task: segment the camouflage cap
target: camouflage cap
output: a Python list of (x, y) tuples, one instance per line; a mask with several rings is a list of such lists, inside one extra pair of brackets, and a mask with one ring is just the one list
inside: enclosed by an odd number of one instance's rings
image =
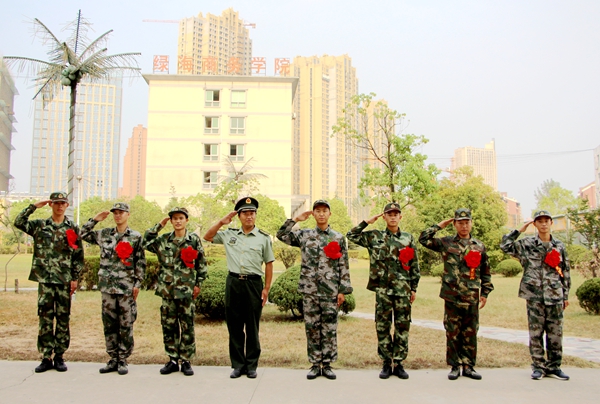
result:
[(548, 211), (544, 210), (541, 210), (534, 213), (533, 221), (536, 221), (538, 218), (543, 217), (547, 217), (551, 219), (552, 219), (552, 215)]
[(171, 219), (173, 215), (177, 213), (181, 213), (185, 215), (187, 219), (189, 216), (189, 214), (187, 209), (183, 207), (175, 207), (171, 209), (168, 214)]
[(129, 212), (130, 210), (130, 208), (128, 204), (123, 202), (116, 202), (110, 210), (110, 212), (114, 212), (116, 210), (120, 210), (125, 212)]
[(455, 211), (454, 219), (455, 221), (466, 220), (471, 220), (472, 218), (471, 214), (471, 210), (466, 208), (460, 208)]
[(259, 205), (258, 201), (254, 198), (247, 196), (249, 197), (243, 197), (241, 198), (236, 202), (234, 210), (238, 212), (238, 213), (244, 211), (255, 211), (257, 210)]
[(384, 209), (384, 213), (388, 213), (394, 211), (401, 213), (401, 210), (400, 205), (394, 202), (393, 202), (385, 205)]
[(313, 204), (313, 210), (318, 206), (323, 205), (321, 206), (325, 206), (329, 209), (331, 209), (330, 205), (327, 200), (322, 199), (318, 199), (320, 200), (316, 200)]
[(51, 201), (52, 202), (68, 202), (67, 194), (63, 192), (55, 192), (51, 193), (49, 198)]

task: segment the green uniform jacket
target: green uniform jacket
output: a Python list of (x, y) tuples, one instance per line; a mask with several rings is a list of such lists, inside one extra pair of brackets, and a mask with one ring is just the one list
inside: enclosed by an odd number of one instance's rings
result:
[[(55, 224), (51, 217), (47, 219), (28, 220), (29, 216), (37, 209), (32, 203), (17, 215), (14, 223), (15, 227), (30, 235), (33, 239), (34, 247), (31, 270), (29, 280), (41, 283), (62, 284), (77, 280), (83, 268), (84, 262), (84, 251), (78, 228), (67, 216), (61, 224)], [(78, 248), (73, 248), (68, 244), (66, 232), (71, 229), (78, 235), (75, 243)]]
[[(368, 290), (375, 291), (382, 288), (387, 290), (387, 295), (404, 296), (410, 296), (412, 291), (416, 292), (420, 278), (420, 272), (418, 260), (416, 242), (411, 234), (399, 231), (395, 234), (387, 229), (364, 231), (368, 224), (363, 221), (347, 233), (348, 240), (368, 249), (370, 257), (370, 267), (369, 280), (367, 286)], [(405, 269), (399, 259), (399, 251), (406, 247), (414, 248), (414, 258), (406, 264), (409, 268)]]
[[(144, 233), (144, 248), (147, 250), (156, 254), (161, 267), (159, 271), (157, 288), (155, 294), (167, 299), (183, 299), (192, 298), (193, 292), (193, 288), (196, 286), (200, 287), (207, 275), (206, 262), (200, 238), (197, 234), (186, 231), (183, 241), (178, 245), (174, 244), (175, 232), (166, 233), (159, 236), (158, 232), (163, 228), (160, 223)], [(198, 251), (198, 257), (194, 260), (194, 264), (192, 268), (187, 267), (181, 257), (181, 250), (189, 246), (191, 246), (194, 250)]]
[[(437, 224), (420, 233), (419, 241), (424, 247), (441, 253), (444, 264), (444, 270), (440, 298), (458, 305), (476, 305), (479, 301), (479, 295), (486, 298), (493, 289), (489, 262), (484, 243), (471, 237), (467, 246), (463, 246), (458, 235), (439, 238), (434, 238), (435, 234), (441, 229)], [(470, 269), (463, 258), (470, 251), (477, 251), (481, 253), (481, 260), (479, 265), (475, 270), (474, 279), (470, 279)]]
[[(570, 272), (570, 265), (565, 246), (562, 242), (552, 237), (549, 248), (545, 248), (539, 237), (526, 237), (517, 241), (520, 233), (517, 229), (508, 234), (504, 235), (500, 246), (503, 251), (519, 259), (524, 269), (518, 296), (527, 300), (543, 301), (547, 305), (561, 304), (567, 300), (571, 283)], [(559, 265), (563, 273), (563, 278), (559, 275), (558, 271), (544, 262), (547, 253), (555, 249), (561, 254), (561, 261)]]

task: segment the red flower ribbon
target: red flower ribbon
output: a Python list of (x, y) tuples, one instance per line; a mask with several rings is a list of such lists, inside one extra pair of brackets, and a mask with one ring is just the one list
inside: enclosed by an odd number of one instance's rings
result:
[(481, 261), (481, 253), (478, 251), (470, 251), (465, 255), (464, 259), (466, 263), (466, 264), (470, 269), (470, 279), (473, 280), (475, 279), (475, 269), (480, 265)]
[(67, 241), (70, 247), (74, 249), (78, 249), (78, 247), (76, 243), (78, 236), (76, 232), (72, 229), (68, 229), (66, 232)]
[(550, 266), (550, 267), (555, 268), (560, 277), (563, 277), (563, 273), (560, 267), (560, 264), (562, 260), (559, 251), (553, 248), (548, 254), (547, 252), (544, 262)]
[(131, 256), (131, 255), (133, 251), (133, 248), (129, 242), (121, 241), (117, 244), (115, 250), (122, 263), (126, 266), (131, 266), (131, 263), (125, 261)]
[(414, 257), (414, 249), (409, 246), (408, 246), (406, 247), (405, 247), (399, 251), (399, 259), (401, 263), (403, 268), (407, 271), (411, 268), (408, 264)]
[(341, 248), (338, 242), (334, 241), (327, 243), (327, 245), (323, 249), (327, 257), (334, 260), (338, 259), (342, 257)]
[(194, 261), (198, 256), (198, 251), (194, 249), (190, 246), (187, 247), (181, 250), (181, 257), (185, 265), (189, 268), (193, 268), (194, 266)]

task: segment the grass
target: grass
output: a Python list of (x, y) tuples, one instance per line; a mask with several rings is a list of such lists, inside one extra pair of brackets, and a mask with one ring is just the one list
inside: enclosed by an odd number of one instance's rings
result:
[[(18, 293), (0, 293), (0, 359), (17, 360), (37, 360), (36, 338), (37, 334), (36, 291)], [(292, 319), (289, 314), (281, 313), (272, 305), (266, 305), (261, 323), (261, 366), (272, 367), (307, 368), (306, 341), (302, 321)], [(79, 291), (73, 305), (71, 323), (71, 345), (65, 357), (71, 361), (103, 362), (107, 360), (102, 329), (100, 293)], [(342, 316), (338, 328), (338, 345), (339, 357), (336, 368), (378, 368), (381, 364), (376, 352), (377, 346), (374, 321)], [(160, 364), (166, 360), (163, 348), (159, 313), (160, 299), (150, 291), (142, 291), (138, 298), (138, 319), (135, 325), (135, 350), (129, 362), (139, 364)], [(493, 279), (497, 289), (490, 297), (488, 305), (482, 312), (482, 324), (524, 329), (524, 301), (515, 297), (519, 279), (497, 277)], [(414, 326), (410, 330), (409, 354), (404, 366), (410, 369), (431, 368), (445, 368), (445, 337), (443, 332)], [(196, 320), (197, 356), (194, 365), (230, 366), (225, 322), (208, 320), (200, 316)], [(528, 348), (523, 345), (479, 338), (478, 367), (528, 367), (530, 362)], [(425, 277), (421, 282), (413, 313), (414, 318), (441, 320), (443, 303), (437, 296), (439, 289), (439, 280)], [(352, 265), (352, 277), (357, 303), (356, 311), (371, 313), (374, 308), (374, 294), (365, 289), (367, 281), (367, 261), (354, 261)], [(587, 327), (569, 328), (592, 334), (599, 329), (600, 318), (584, 314), (580, 320), (573, 304), (567, 312), (566, 325), (588, 322)], [(28, 275), (31, 256), (19, 256), (11, 265), (9, 277), (18, 277), (22, 287), (27, 287), (24, 281)], [(563, 362), (566, 367), (600, 367), (594, 363), (566, 356)], [(0, 264), (5, 262), (6, 256), (0, 256)], [(276, 275), (284, 268), (276, 266)], [(511, 307), (502, 309), (503, 304)], [(38, 285), (31, 281), (31, 287)]]

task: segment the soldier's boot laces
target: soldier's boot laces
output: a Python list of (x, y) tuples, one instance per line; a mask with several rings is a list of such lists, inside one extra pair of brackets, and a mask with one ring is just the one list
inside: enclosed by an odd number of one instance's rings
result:
[(321, 375), (321, 370), (319, 366), (320, 365), (314, 364), (310, 369), (307, 375), (307, 379), (310, 380), (316, 379), (317, 377)]
[(395, 375), (401, 379), (408, 379), (409, 377), (408, 373), (405, 371), (402, 365), (403, 364), (398, 364), (394, 367), (393, 374)]
[(115, 358), (111, 358), (104, 367), (99, 369), (99, 373), (103, 374), (113, 372), (118, 370), (118, 362)]
[(379, 378), (384, 379), (388, 379), (392, 373), (392, 369), (390, 364), (384, 364), (382, 369), (380, 373), (379, 374)]
[(327, 379), (332, 380), (336, 379), (336, 376), (331, 367), (329, 364), (325, 365), (325, 363), (322, 369), (322, 375), (326, 377)]
[(190, 376), (194, 375), (194, 372), (189, 361), (183, 360), (181, 366), (181, 372), (186, 376)]
[(128, 374), (128, 365), (126, 360), (120, 360), (118, 364), (118, 374), (120, 375), (124, 375)]
[(457, 366), (453, 366), (449, 374), (448, 375), (448, 379), (451, 380), (456, 380), (460, 375), (460, 368)]
[(37, 373), (41, 373), (51, 369), (53, 369), (53, 363), (51, 359), (49, 358), (43, 358), (43, 359), (40, 364), (35, 368), (35, 372)]
[(59, 355), (54, 357), (54, 368), (59, 372), (63, 372), (67, 371), (67, 367), (63, 358), (62, 355)]
[(160, 373), (164, 375), (179, 371), (179, 366), (176, 361), (171, 360), (168, 362), (160, 369)]
[(462, 376), (468, 377), (475, 380), (481, 380), (482, 378), (482, 376), (474, 370), (474, 368), (470, 366), (467, 366), (463, 368)]

